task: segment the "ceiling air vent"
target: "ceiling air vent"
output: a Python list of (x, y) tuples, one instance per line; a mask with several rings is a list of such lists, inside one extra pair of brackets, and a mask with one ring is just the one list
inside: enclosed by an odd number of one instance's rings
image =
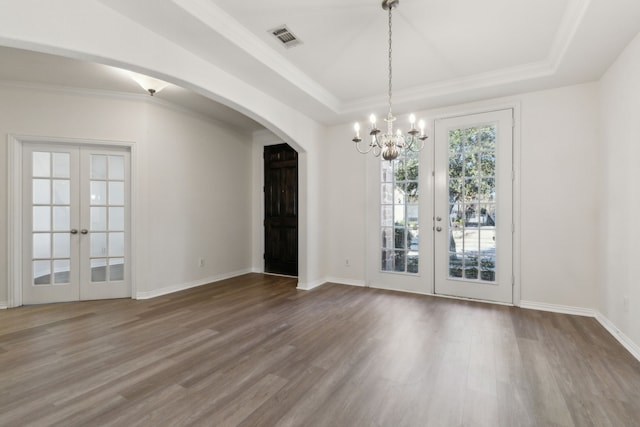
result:
[(285, 47), (290, 48), (298, 45), (302, 43), (285, 25), (276, 28), (269, 31), (270, 35), (271, 34), (282, 43)]

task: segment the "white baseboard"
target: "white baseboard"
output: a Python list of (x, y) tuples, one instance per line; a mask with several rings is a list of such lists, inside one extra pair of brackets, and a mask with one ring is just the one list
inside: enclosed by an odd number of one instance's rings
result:
[(304, 290), (306, 291), (311, 290), (320, 286), (327, 282), (325, 279), (319, 279), (314, 281), (306, 283), (300, 282), (298, 282), (297, 287), (298, 290)]
[(8, 302), (6, 301), (0, 301), (0, 310), (8, 309)]
[(579, 307), (569, 306), (528, 301), (521, 300), (519, 305), (521, 308), (528, 309), (566, 314), (590, 317), (596, 317), (596, 312), (591, 309), (587, 309)]
[(361, 287), (365, 287), (365, 281), (361, 280), (357, 280), (347, 279), (332, 277), (326, 277), (325, 282), (335, 283), (338, 284), (352, 286)]
[(597, 310), (576, 307), (526, 301), (521, 301), (520, 306), (522, 308), (553, 312), (557, 313), (592, 317), (596, 319), (617, 341), (640, 362), (640, 346), (637, 344), (616, 327), (614, 323)]
[(345, 279), (333, 277), (328, 277), (326, 278), (320, 279), (307, 283), (299, 282), (297, 286), (297, 290), (310, 290), (318, 287), (326, 283), (332, 283), (344, 285), (360, 287), (365, 287), (365, 281)]
[[(429, 296), (440, 297), (444, 297), (449, 298), (448, 296), (444, 296), (427, 291), (419, 291), (399, 288), (391, 287), (386, 285), (373, 282), (368, 283), (370, 284), (365, 284), (365, 287), (370, 287), (368, 288), (374, 289), (399, 292), (412, 294)], [(463, 299), (462, 297), (458, 299)]]
[(265, 272), (260, 272), (258, 273), (263, 274), (269, 276), (281, 277), (288, 278), (292, 278), (296, 279), (299, 277), (297, 276), (290, 275), (284, 274), (275, 273)]
[(246, 269), (238, 271), (214, 276), (183, 284), (173, 285), (149, 291), (137, 292), (136, 299), (149, 299), (168, 294), (197, 287), (246, 274), (253, 272), (252, 269)]
[(626, 348), (639, 362), (640, 360), (640, 347), (635, 343), (627, 336), (616, 327), (613, 323), (600, 312), (596, 312), (595, 318), (604, 328)]

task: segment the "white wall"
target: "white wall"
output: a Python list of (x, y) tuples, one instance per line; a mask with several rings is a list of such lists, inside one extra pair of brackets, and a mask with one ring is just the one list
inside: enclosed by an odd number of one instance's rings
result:
[[(7, 171), (7, 134), (135, 142), (136, 149), (135, 168), (136, 174), (135, 203), (137, 210), (134, 225), (138, 244), (135, 254), (137, 291), (143, 295), (152, 295), (173, 288), (251, 269), (251, 137), (193, 115), (159, 105), (146, 96), (124, 98), (102, 97), (86, 94), (0, 86), (0, 170)], [(3, 238), (0, 247), (0, 301), (7, 301), (7, 234), (7, 173), (0, 174), (0, 234)], [(199, 257), (205, 258), (205, 266), (201, 268), (196, 264)]]
[[(539, 92), (523, 94), (518, 97), (450, 108), (445, 110), (417, 112), (418, 116), (427, 118), (469, 111), (491, 110), (501, 105), (520, 103), (521, 119), (516, 128), (520, 133), (520, 146), (521, 164), (519, 170), (520, 183), (521, 217), (514, 220), (520, 222), (521, 258), (521, 297), (523, 301), (594, 309), (596, 305), (598, 266), (597, 260), (598, 200), (596, 191), (600, 177), (597, 130), (598, 126), (597, 85), (593, 83)], [(326, 269), (329, 279), (345, 283), (360, 284), (365, 283), (367, 263), (379, 263), (378, 257), (366, 259), (364, 243), (368, 234), (378, 234), (378, 229), (366, 229), (366, 156), (357, 153), (350, 140), (352, 131), (348, 125), (330, 128), (328, 140), (328, 157), (330, 161), (326, 176), (327, 200), (324, 215), (327, 221), (328, 236)], [(389, 273), (385, 288), (398, 288), (395, 275)], [(427, 190), (421, 189), (421, 196), (428, 197)], [(350, 266), (345, 265), (345, 259), (350, 259)]]
[(591, 309), (596, 309), (597, 281), (600, 266), (597, 257), (598, 249), (599, 199), (598, 191), (601, 174), (599, 159), (597, 84), (591, 83), (522, 95), (521, 141), (520, 193), (521, 199), (521, 299), (525, 301)]
[[(365, 156), (357, 152), (351, 139), (353, 135), (352, 125), (333, 126), (329, 131), (326, 147), (327, 166), (324, 180), (326, 188), (323, 215), (327, 231), (327, 249), (325, 266), (327, 278), (333, 281), (357, 285), (364, 285), (366, 272), (366, 257), (367, 187), (366, 183), (367, 173)], [(378, 233), (377, 228), (374, 233)]]
[(600, 279), (599, 310), (640, 349), (640, 288), (638, 284), (640, 253), (640, 229), (636, 220), (640, 207), (640, 168), (638, 164), (640, 157), (640, 35), (637, 35), (600, 81), (601, 121), (601, 160), (604, 169), (603, 189), (600, 204), (603, 214), (600, 231), (602, 244), (598, 256), (598, 261), (603, 267)]
[[(252, 244), (252, 207), (251, 138), (202, 119), (149, 104), (147, 134), (144, 148), (139, 151), (139, 161), (144, 163), (146, 181), (140, 192), (146, 210), (144, 220), (147, 233), (138, 240), (146, 247), (146, 261), (141, 267), (147, 276), (145, 289), (150, 291), (250, 271)], [(198, 258), (204, 258), (204, 267), (198, 267)]]

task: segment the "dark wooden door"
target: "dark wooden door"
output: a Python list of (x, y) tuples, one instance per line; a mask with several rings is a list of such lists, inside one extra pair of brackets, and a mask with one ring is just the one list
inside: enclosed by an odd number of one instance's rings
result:
[(264, 147), (265, 219), (264, 225), (265, 231), (264, 255), (265, 261), (265, 272), (297, 276), (298, 272), (298, 159), (297, 152), (287, 144)]

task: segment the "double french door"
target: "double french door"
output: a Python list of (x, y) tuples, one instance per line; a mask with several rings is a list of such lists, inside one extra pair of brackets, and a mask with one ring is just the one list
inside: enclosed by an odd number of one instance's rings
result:
[(22, 299), (24, 304), (30, 304), (126, 297), (131, 296), (129, 252), (130, 211), (129, 206), (130, 193), (129, 184), (130, 157), (128, 149), (44, 144), (23, 145), (23, 246)]
[(368, 260), (367, 283), (373, 286), (422, 293), (429, 293), (507, 303), (513, 302), (513, 109), (483, 113), (435, 120), (433, 138), (421, 152), (404, 154), (391, 162), (384, 160), (370, 160), (369, 181), (378, 184), (369, 188), (369, 206), (368, 227), (379, 232), (367, 235)]

